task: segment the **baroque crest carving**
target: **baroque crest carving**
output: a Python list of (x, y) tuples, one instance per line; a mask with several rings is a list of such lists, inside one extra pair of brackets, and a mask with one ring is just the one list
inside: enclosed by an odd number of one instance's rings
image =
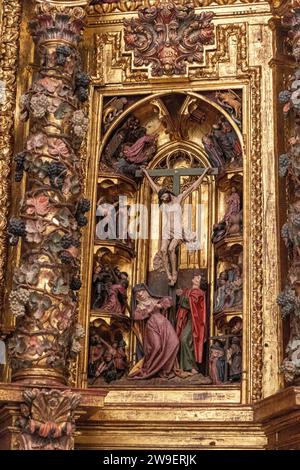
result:
[(28, 389), (23, 392), (24, 401), (21, 405), (21, 416), (18, 421), (18, 425), (21, 431), (21, 437), (19, 443), (20, 450), (71, 450), (74, 446), (73, 436), (75, 428), (75, 420), (74, 415), (80, 401), (80, 395), (67, 391), (39, 389)]
[(132, 18), (124, 21), (125, 30), (124, 35), (125, 47), (126, 51), (133, 51), (134, 63), (134, 67), (147, 66), (151, 65), (151, 70), (152, 76), (173, 75), (181, 75), (186, 73), (187, 68), (187, 64), (198, 63), (203, 63), (204, 46), (213, 44), (215, 38), (212, 20), (214, 13), (210, 12), (203, 12), (198, 15), (195, 12), (194, 8), (191, 4), (183, 5), (178, 5), (170, 1), (167, 1), (156, 6), (140, 9), (138, 13), (138, 18)]

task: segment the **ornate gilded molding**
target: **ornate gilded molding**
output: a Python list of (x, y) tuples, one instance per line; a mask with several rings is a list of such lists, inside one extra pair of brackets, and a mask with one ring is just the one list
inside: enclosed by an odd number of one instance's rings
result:
[[(109, 85), (109, 79), (107, 78), (112, 76), (112, 72), (120, 70), (123, 83), (139, 83), (148, 82), (151, 77), (150, 71), (143, 68), (136, 68), (132, 66), (131, 54), (123, 50), (122, 31), (113, 31), (94, 34), (94, 66), (93, 83), (99, 85)], [(219, 64), (228, 62), (230, 58), (229, 39), (233, 36), (237, 37), (240, 42), (240, 48), (238, 52), (238, 61), (244, 61), (247, 59), (246, 24), (232, 24), (225, 26), (218, 25), (216, 29), (216, 44), (211, 50), (207, 50), (205, 56), (205, 62), (202, 64), (189, 64), (186, 74), (190, 80), (194, 80), (219, 77)], [(106, 59), (111, 56), (110, 62)], [(112, 54), (107, 54), (109, 49)]]
[(80, 154), (80, 148), (87, 129), (88, 121), (80, 106), (88, 97), (89, 78), (82, 72), (78, 47), (84, 25), (85, 11), (80, 7), (69, 8), (44, 2), (37, 6), (35, 19), (30, 22), (30, 27), (40, 58), (37, 77), (32, 86), (21, 98), (21, 119), (31, 119), (31, 127), (24, 151), (15, 156), (16, 168), (15, 175), (16, 181), (21, 181), (25, 172), (27, 173), (25, 194), (20, 206), (18, 217), (12, 217), (8, 229), (11, 244), (16, 245), (21, 236), (21, 264), (14, 272), (12, 290), (10, 294), (10, 306), (12, 314), (16, 316), (16, 330), (8, 344), (9, 355), (13, 373), (13, 380), (31, 380), (45, 384), (66, 381), (70, 359), (79, 352), (82, 329), (76, 322), (78, 301), (76, 291), (80, 289), (80, 228), (88, 223), (84, 213), (89, 210), (89, 202), (81, 196), (83, 187)]
[(239, 44), (239, 47), (237, 51), (237, 65), (240, 73), (245, 74), (248, 69), (248, 64), (247, 53), (248, 49), (247, 42), (247, 25), (244, 23), (234, 23), (236, 24), (218, 25), (216, 29), (216, 46), (211, 50), (207, 51), (205, 66), (191, 70), (189, 75), (191, 79), (219, 78), (220, 74), (219, 70), (221, 65), (230, 62), (230, 43), (229, 45), (230, 38), (236, 38)]
[(14, 141), (13, 133), (14, 129), (15, 104), (16, 98), (16, 82), (18, 67), (19, 39), (20, 32), (21, 14), (22, 9), (20, 0), (2, 0), (2, 19), (0, 35), (1, 50), (0, 57), (0, 78), (1, 88), (0, 111), (0, 170), (2, 178), (0, 188), (0, 290), (0, 313), (3, 308), (4, 282), (6, 268), (7, 246), (7, 236), (6, 231), (9, 202), (10, 184), (9, 184)]
[[(114, 2), (113, 0), (91, 0), (90, 5), (87, 10), (89, 14), (97, 14), (112, 13), (116, 11), (124, 12), (132, 12), (136, 11), (140, 8), (148, 8), (153, 6), (157, 4), (157, 0), (131, 0), (133, 1), (122, 0)], [(188, 3), (192, 4), (195, 7), (207, 7), (211, 5), (218, 5), (222, 6), (227, 5), (241, 5), (257, 3), (263, 3), (265, 0), (194, 0)], [(183, 5), (187, 3), (185, 0), (177, 0), (176, 3), (180, 5)]]
[(80, 395), (72, 392), (68, 390), (64, 391), (52, 389), (52, 390), (34, 388), (25, 390), (23, 393), (24, 402), (20, 406), (21, 417), (15, 422), (20, 433), (16, 439), (15, 446), (18, 450), (72, 450), (74, 446), (75, 418), (75, 412), (80, 402)]
[(284, 290), (278, 297), (277, 301), (281, 308), (282, 315), (283, 319), (289, 318), (290, 332), (289, 341), (286, 348), (286, 355), (282, 365), (282, 370), (287, 384), (299, 382), (300, 376), (300, 245), (299, 240), (300, 218), (300, 172), (299, 168), (300, 150), (300, 106), (299, 102), (300, 88), (300, 6), (288, 14), (284, 19), (285, 26), (289, 27), (293, 53), (296, 63), (296, 68), (294, 73), (290, 78), (288, 88), (280, 93), (279, 98), (280, 102), (284, 105), (283, 110), (285, 117), (289, 116), (293, 124), (287, 144), (287, 152), (279, 157), (279, 171), (281, 177), (287, 177), (287, 182), (290, 189), (287, 221), (282, 228), (282, 236), (288, 250), (289, 266), (289, 270)]
[[(148, 81), (148, 72), (141, 70), (132, 70), (131, 56), (122, 54), (122, 32), (108, 32), (95, 35), (95, 73), (93, 77), (93, 82), (102, 85), (107, 84), (106, 77), (110, 65), (112, 69), (121, 69), (124, 83), (138, 82), (139, 83)], [(105, 60), (106, 54), (106, 47), (107, 45), (111, 47), (112, 53), (112, 59), (111, 64), (108, 65)]]

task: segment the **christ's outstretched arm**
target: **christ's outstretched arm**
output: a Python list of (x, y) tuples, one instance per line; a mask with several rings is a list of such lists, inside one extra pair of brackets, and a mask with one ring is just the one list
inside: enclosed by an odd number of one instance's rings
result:
[(200, 186), (202, 181), (207, 173), (209, 172), (210, 168), (206, 168), (205, 170), (199, 178), (188, 188), (181, 194), (178, 196), (180, 199), (180, 203), (184, 201), (188, 196)]
[(155, 184), (151, 177), (150, 176), (147, 170), (146, 169), (142, 169), (143, 174), (145, 175), (148, 180), (153, 191), (158, 194), (158, 193), (161, 188)]

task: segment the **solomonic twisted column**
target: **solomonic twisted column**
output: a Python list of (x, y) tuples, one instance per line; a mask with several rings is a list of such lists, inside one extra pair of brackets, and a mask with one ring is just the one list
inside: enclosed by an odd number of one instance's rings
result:
[(76, 323), (77, 293), (81, 285), (79, 274), (80, 230), (87, 222), (86, 213), (89, 209), (89, 202), (82, 195), (79, 149), (87, 129), (88, 121), (80, 107), (82, 102), (87, 99), (89, 80), (81, 69), (78, 47), (84, 23), (84, 8), (55, 6), (55, 2), (42, 2), (37, 5), (36, 17), (29, 25), (37, 50), (40, 62), (37, 76), (31, 88), (21, 98), (22, 120), (30, 119), (31, 126), (29, 136), (23, 151), (15, 156), (15, 179), (19, 182), (26, 176), (26, 191), (17, 215), (11, 218), (8, 230), (11, 244), (21, 243), (21, 259), (19, 267), (14, 270), (13, 288), (10, 294), (10, 306), (12, 314), (16, 316), (16, 330), (8, 345), (13, 381), (26, 381), (32, 384), (53, 385), (66, 382), (69, 362), (80, 350), (80, 341), (84, 330)]
[(288, 218), (282, 229), (282, 236), (289, 251), (290, 265), (287, 282), (284, 290), (279, 296), (277, 301), (281, 308), (283, 318), (288, 318), (290, 326), (290, 336), (286, 351), (286, 356), (282, 365), (282, 371), (287, 383), (292, 383), (299, 382), (300, 378), (300, 235), (300, 123), (300, 6), (296, 6), (294, 10), (285, 18), (285, 25), (290, 28), (290, 37), (292, 42), (293, 52), (296, 63), (296, 69), (290, 81), (289, 88), (281, 92), (279, 98), (284, 106), (283, 110), (285, 115), (290, 115), (293, 125), (290, 137), (287, 146), (287, 153), (280, 156), (279, 168), (280, 176), (287, 177), (291, 189), (290, 194), (290, 203), (288, 211)]

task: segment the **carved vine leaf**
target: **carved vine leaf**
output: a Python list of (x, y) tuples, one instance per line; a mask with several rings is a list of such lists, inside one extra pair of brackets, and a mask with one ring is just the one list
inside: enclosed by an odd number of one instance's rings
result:
[(203, 56), (204, 46), (209, 45), (214, 43), (214, 27), (212, 20), (214, 13), (210, 12), (203, 12), (197, 15), (192, 5), (177, 5), (171, 1), (155, 7), (145, 8), (140, 9), (138, 19), (132, 18), (128, 20), (124, 20), (124, 38), (126, 51), (133, 51), (134, 61), (134, 66), (137, 67), (151, 65), (151, 72), (153, 76), (172, 75), (176, 74), (181, 75), (186, 73), (187, 68), (187, 64), (199, 63), (203, 63)]

